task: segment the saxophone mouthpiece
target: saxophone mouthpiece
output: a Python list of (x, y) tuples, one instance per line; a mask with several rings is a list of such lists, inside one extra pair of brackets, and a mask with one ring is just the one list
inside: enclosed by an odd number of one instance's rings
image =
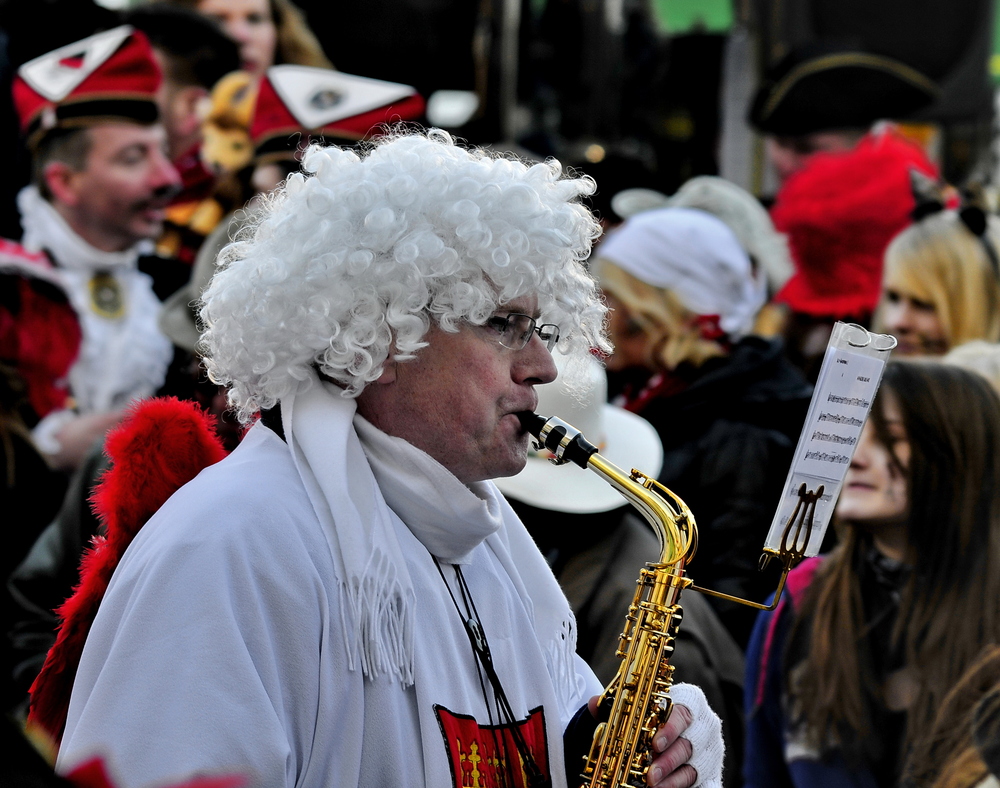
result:
[(524, 411), (516, 414), (521, 424), (523, 429), (537, 439), (539, 439), (541, 429), (545, 426), (546, 419), (538, 414), (528, 411)]
[(583, 468), (587, 467), (590, 457), (598, 452), (598, 448), (587, 440), (580, 431), (555, 416), (547, 418), (531, 412), (518, 412), (517, 416), (523, 428), (536, 439), (538, 445), (547, 449), (554, 455), (550, 461), (557, 465), (573, 462)]

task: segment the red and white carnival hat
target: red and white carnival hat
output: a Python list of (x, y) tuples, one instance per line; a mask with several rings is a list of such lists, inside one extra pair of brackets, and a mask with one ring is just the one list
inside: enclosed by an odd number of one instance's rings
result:
[(79, 128), (102, 122), (123, 120), (147, 124), (155, 122), (159, 117), (154, 95), (161, 83), (161, 73), (145, 35), (129, 26), (120, 26), (67, 45), (27, 62), (19, 68), (13, 82), (13, 96), (22, 131), (30, 147), (36, 145), (46, 131), (57, 128)]
[(250, 132), (257, 162), (294, 158), (303, 137), (357, 141), (365, 137), (379, 124), (417, 119), (423, 115), (426, 104), (415, 88), (403, 84), (350, 75), (328, 69), (293, 65), (279, 65), (269, 68), (261, 82)]

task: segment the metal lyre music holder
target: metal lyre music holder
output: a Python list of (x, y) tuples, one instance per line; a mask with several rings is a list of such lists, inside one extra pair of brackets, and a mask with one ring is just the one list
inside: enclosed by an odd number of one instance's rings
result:
[(801, 559), (818, 554), (858, 440), (875, 398), (886, 362), (897, 341), (893, 336), (873, 333), (858, 325), (837, 322), (834, 326), (781, 498), (766, 539), (759, 566), (762, 570), (775, 558), (782, 563), (782, 574), (771, 605), (763, 604), (693, 585), (693, 590), (762, 610), (773, 610), (778, 603), (788, 574)]
[(796, 506), (785, 525), (779, 550), (764, 548), (759, 564), (759, 570), (763, 571), (775, 557), (782, 562), (782, 572), (772, 602), (768, 604), (755, 602), (691, 584), (690, 589), (704, 594), (734, 602), (760, 610), (770, 611), (775, 609), (781, 597), (788, 574), (804, 556), (812, 533), (816, 504), (823, 497), (825, 486), (820, 484), (815, 491), (807, 489), (806, 484), (802, 483), (799, 488)]

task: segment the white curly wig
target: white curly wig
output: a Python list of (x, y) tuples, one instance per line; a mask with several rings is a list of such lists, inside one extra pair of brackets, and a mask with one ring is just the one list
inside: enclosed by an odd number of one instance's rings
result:
[(303, 159), (303, 172), (291, 174), (250, 227), (220, 253), (219, 268), (202, 297), (202, 349), (212, 381), (230, 386), (229, 399), (244, 423), (292, 392), (314, 367), (343, 386), (345, 396), (355, 396), (380, 375), (391, 352), (398, 362), (413, 358), (433, 318), (444, 331), (457, 332), (463, 321), (482, 325), (500, 305), (525, 295), (537, 294), (543, 320), (561, 326), (560, 351), (579, 356), (593, 349), (610, 350), (603, 333), (606, 309), (584, 264), (601, 229), (579, 198), (594, 191), (592, 179), (563, 177), (557, 161), (530, 165), (483, 150), (461, 148), (443, 130), (423, 133), (392, 133), (373, 142), (360, 154), (335, 147), (310, 146)]

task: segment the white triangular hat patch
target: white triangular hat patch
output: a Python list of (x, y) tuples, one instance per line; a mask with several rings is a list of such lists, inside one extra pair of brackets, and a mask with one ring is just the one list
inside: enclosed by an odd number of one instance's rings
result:
[(327, 69), (290, 65), (278, 65), (268, 70), (267, 75), (275, 90), (289, 111), (305, 129), (316, 129), (378, 108), (415, 94), (417, 90), (407, 85), (345, 74)]
[(64, 99), (89, 76), (114, 54), (133, 31), (132, 26), (124, 25), (89, 37), (47, 53), (22, 65), (18, 72), (21, 77), (32, 89), (51, 102), (58, 102)]

